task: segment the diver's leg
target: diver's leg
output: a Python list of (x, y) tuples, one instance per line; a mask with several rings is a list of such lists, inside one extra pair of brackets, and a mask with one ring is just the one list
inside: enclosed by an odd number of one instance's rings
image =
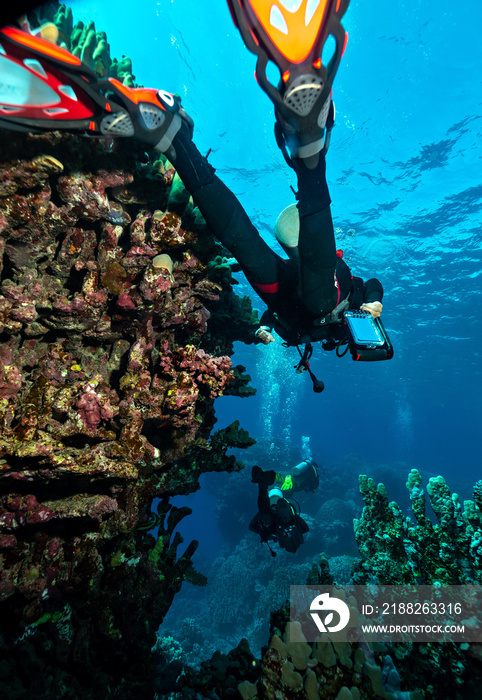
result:
[(264, 471), (257, 465), (252, 466), (252, 482), (258, 484), (258, 508), (260, 512), (266, 512), (270, 511), (270, 502), (268, 492), (268, 487), (272, 485), (276, 478), (276, 472), (273, 470)]
[(258, 509), (260, 513), (267, 513), (271, 512), (270, 502), (268, 493), (268, 489), (266, 484), (260, 484), (258, 486), (258, 498), (257, 503)]
[(236, 259), (252, 285), (257, 289), (258, 284), (262, 289), (278, 283), (278, 268), (281, 260), (263, 240), (251, 222), (239, 201), (234, 195), (215, 174), (215, 170), (199, 152), (191, 140), (188, 130), (183, 126), (172, 142), (176, 155), (171, 158), (174, 166), (214, 234)]
[(298, 205), (300, 217), (300, 232), (298, 245), (300, 264), (300, 282), (303, 303), (310, 312), (317, 315), (330, 312), (336, 305), (337, 295), (334, 278), (336, 261), (336, 251), (334, 231), (330, 208), (331, 201), (325, 176), (326, 166), (324, 154), (320, 152), (317, 166), (311, 170), (302, 159), (293, 158), (292, 162), (298, 178)]

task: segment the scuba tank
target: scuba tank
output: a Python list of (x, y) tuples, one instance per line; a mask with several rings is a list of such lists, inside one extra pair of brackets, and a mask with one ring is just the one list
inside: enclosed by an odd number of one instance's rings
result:
[(280, 498), (284, 498), (284, 494), (280, 488), (275, 487), (269, 490), (268, 495), (270, 503), (270, 506), (274, 506)]
[(317, 467), (313, 462), (305, 460), (294, 467), (292, 471), (293, 487), (295, 491), (315, 491), (319, 483), (319, 477)]

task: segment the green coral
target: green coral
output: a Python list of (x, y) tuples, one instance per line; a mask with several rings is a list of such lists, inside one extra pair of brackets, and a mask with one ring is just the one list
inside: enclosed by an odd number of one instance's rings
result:
[(371, 579), (384, 584), (417, 583), (422, 584), (440, 583), (445, 584), (482, 583), (482, 514), (474, 501), (465, 501), (463, 510), (457, 494), (452, 494), (443, 476), (430, 478), (427, 488), (430, 504), (437, 521), (435, 526), (426, 514), (426, 501), (420, 473), (414, 468), (409, 474), (406, 485), (410, 496), (414, 520), (404, 516), (396, 502), (389, 503), (385, 487), (364, 475), (359, 476), (360, 489), (365, 505), (361, 518), (354, 520), (354, 532), (362, 559), (355, 576), (356, 583), (364, 583)]
[(224, 449), (231, 447), (245, 449), (255, 444), (256, 440), (250, 436), (247, 430), (240, 428), (240, 424), (239, 420), (236, 420), (225, 428), (217, 431), (212, 435), (211, 442), (214, 449), (222, 447)]
[(374, 481), (365, 475), (360, 475), (359, 479), (360, 489), (365, 505), (361, 519), (354, 519), (354, 532), (358, 547), (363, 560), (356, 579), (357, 583), (365, 583), (368, 579), (370, 573), (381, 583), (393, 582), (394, 577), (397, 583), (411, 583), (415, 582), (413, 571), (404, 549), (404, 542), (406, 530), (406, 524), (401, 511), (396, 503), (389, 503), (386, 490), (383, 484), (376, 485)]
[(186, 215), (186, 208), (192, 200), (190, 195), (183, 183), (177, 172), (176, 172), (173, 179), (167, 203), (167, 210), (178, 214), (179, 216)]
[(232, 290), (224, 291), (220, 295), (220, 302), (213, 311), (210, 321), (208, 331), (213, 334), (219, 334), (220, 337), (224, 337), (230, 342), (236, 340), (240, 340), (245, 343), (250, 344), (255, 342), (255, 333), (259, 326), (259, 319), (257, 311), (253, 309), (251, 300), (248, 296), (240, 297), (234, 294)]
[(164, 551), (164, 536), (158, 537), (154, 546), (150, 551), (148, 555), (149, 561), (156, 565), (158, 565)]
[(110, 58), (110, 49), (105, 32), (97, 30), (93, 21), (89, 21), (85, 24), (79, 20), (74, 26), (72, 9), (64, 4), (46, 3), (38, 10), (32, 10), (27, 16), (32, 29), (37, 28), (46, 21), (50, 21), (54, 23), (59, 31), (59, 44), (78, 57), (101, 77), (114, 77), (128, 87), (137, 87), (132, 71), (132, 63), (129, 57), (124, 56), (119, 60)]
[(187, 581), (193, 585), (197, 586), (202, 587), (206, 586), (208, 581), (207, 577), (199, 572), (191, 564), (186, 570), (184, 576), (184, 580)]
[(206, 586), (207, 578), (196, 570), (192, 563), (191, 558), (197, 548), (198, 544), (196, 540), (192, 541), (182, 556), (176, 560), (178, 546), (183, 542), (183, 538), (178, 531), (173, 534), (174, 530), (182, 519), (193, 512), (187, 507), (178, 508), (169, 504), (167, 499), (162, 499), (157, 506), (158, 532), (158, 537), (148, 555), (148, 559), (155, 567), (161, 580), (167, 580), (169, 576), (180, 583), (184, 580), (198, 586)]

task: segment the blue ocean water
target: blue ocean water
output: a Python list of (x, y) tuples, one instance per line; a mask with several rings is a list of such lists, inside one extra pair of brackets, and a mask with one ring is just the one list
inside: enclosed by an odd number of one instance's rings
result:
[[(327, 171), (338, 244), (356, 275), (381, 278), (385, 289), (383, 320), (396, 350), (391, 362), (361, 364), (316, 349), (311, 366), (327, 387), (322, 395), (313, 394), (308, 377), (295, 374), (296, 349), (284, 350), (279, 340), (269, 347), (237, 345), (233, 362), (245, 365), (259, 393), (250, 399), (223, 398), (217, 401), (218, 428), (238, 418), (268, 454), (280, 455), (280, 470), (293, 465), (282, 463), (283, 449), (300, 447), (302, 436), (309, 436), (312, 453), (329, 470), (337, 470), (351, 458), (369, 471), (371, 466), (386, 465), (404, 477), (413, 466), (428, 474), (441, 474), (463, 498), (470, 498), (472, 485), (481, 475), (480, 445), (482, 405), (481, 330), (482, 72), (479, 32), (482, 16), (480, 2), (468, 0), (461, 7), (450, 0), (416, 0), (394, 2), (352, 0), (343, 24), (351, 36), (334, 85), (337, 118), (329, 152)], [(195, 119), (195, 140), (202, 153), (212, 149), (210, 159), (218, 174), (235, 193), (264, 237), (273, 242), (272, 229), (278, 213), (293, 200), (294, 179), (274, 142), (272, 105), (253, 79), (255, 57), (247, 51), (231, 20), (225, 1), (154, 0), (105, 2), (73, 1), (74, 19), (95, 20), (97, 29), (107, 31), (113, 56), (130, 55), (138, 83), (178, 92), (188, 113)], [(215, 501), (202, 491), (178, 501), (193, 506), (194, 513), (183, 525), (186, 539), (195, 533), (206, 555), (213, 555), (223, 541), (215, 520)], [(239, 275), (238, 292), (251, 294), (255, 308), (264, 308)], [(403, 494), (389, 493), (390, 500), (397, 500)], [(246, 473), (245, 490), (253, 488)]]

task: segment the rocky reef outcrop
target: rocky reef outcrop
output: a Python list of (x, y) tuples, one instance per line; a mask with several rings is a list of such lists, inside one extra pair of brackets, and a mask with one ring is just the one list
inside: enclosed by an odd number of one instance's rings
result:
[[(170, 164), (163, 159), (141, 159), (135, 144), (87, 140), (71, 134), (24, 135), (3, 132), (0, 171), (0, 646), (6, 659), (0, 667), (0, 697), (148, 697), (155, 632), (184, 579), (202, 585), (205, 581), (192, 565), (195, 540), (179, 555), (182, 538), (173, 530), (190, 509), (170, 508), (169, 496), (196, 490), (200, 473), (211, 470), (239, 470), (243, 465), (225, 452), (229, 446), (246, 447), (254, 442), (238, 423), (214, 432), (216, 396), (252, 393), (243, 367), (231, 367), (232, 341), (251, 338), (257, 321), (249, 302), (234, 296), (229, 265)], [(155, 498), (162, 499), (154, 522), (150, 508)], [(160, 528), (157, 540), (147, 531), (152, 521)], [(226, 323), (225, 306), (230, 308), (230, 323)]]

